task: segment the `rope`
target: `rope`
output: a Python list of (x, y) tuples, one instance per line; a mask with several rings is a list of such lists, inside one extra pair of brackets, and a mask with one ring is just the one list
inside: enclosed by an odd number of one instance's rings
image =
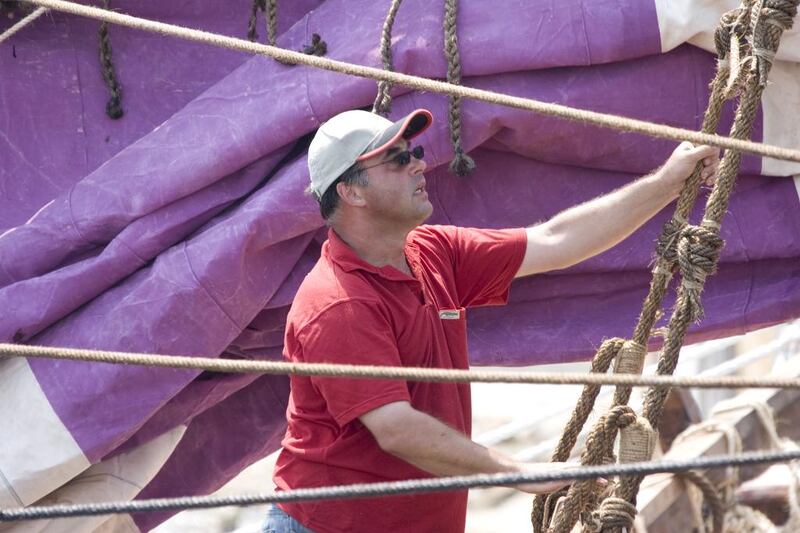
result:
[[(586, 385), (583, 390), (567, 424), (551, 457), (551, 462), (564, 462), (568, 460), (588, 417), (593, 409), (597, 397), (600, 391), (600, 387), (596, 385)], [(624, 344), (623, 339), (616, 338), (605, 340), (591, 361), (591, 373), (600, 375), (605, 374), (613, 360)], [(536, 531), (546, 529), (551, 517), (545, 515), (547, 495), (540, 494), (534, 497), (531, 515), (531, 522), (539, 527)]]
[(39, 7), (13, 25), (0, 35), (0, 43), (1, 43), (7, 40), (24, 28), (33, 22), (42, 15), (48, 11), (48, 9), (41, 7)]
[(247, 37), (249, 41), (256, 42), (258, 38), (257, 29), (257, 16), (259, 10), (265, 13), (267, 29), (267, 45), (276, 46), (277, 34), (277, 0), (253, 0), (249, 17)]
[[(457, 36), (457, 16), (458, 0), (445, 0), (445, 12), (443, 24), (444, 30), (444, 45), (447, 62), (447, 82), (454, 85), (461, 85), (461, 67)], [(448, 124), (451, 141), (454, 151), (454, 158), (449, 167), (450, 171), (460, 177), (464, 177), (474, 170), (476, 166), (474, 160), (463, 151), (461, 140), (461, 97), (450, 94), (448, 109)]]
[[(383, 25), (381, 36), (380, 48), (383, 67), (386, 71), (394, 71), (391, 46), (392, 32), (394, 21), (402, 0), (392, 0), (390, 8)], [(391, 111), (391, 104), (392, 100), (391, 93), (392, 83), (387, 81), (378, 81), (378, 91), (373, 106), (372, 112), (386, 117)]]
[[(700, 491), (705, 502), (709, 505), (712, 515), (712, 531), (715, 533), (723, 533), (724, 529), (726, 515), (725, 504), (720, 497), (719, 493), (709, 479), (698, 471), (690, 470), (676, 474), (686, 481), (690, 482)], [(731, 531), (742, 531), (735, 529)]]
[[(665, 226), (657, 244), (657, 259), (649, 292), (630, 342), (625, 344), (617, 356), (615, 372), (641, 372), (646, 345), (656, 321), (676, 262), (682, 275), (676, 307), (666, 330), (665, 343), (659, 362), (658, 374), (673, 374), (688, 324), (702, 317), (703, 311), (700, 296), (706, 277), (714, 272), (723, 244), (719, 230), (738, 171), (741, 155), (735, 151), (727, 151), (721, 165), (719, 178), (708, 200), (705, 217), (701, 226), (689, 226), (687, 220), (697, 196), (702, 165), (698, 164), (682, 189), (674, 216)], [(711, 87), (710, 102), (704, 118), (703, 133), (713, 133), (717, 130), (722, 104), (731, 93), (729, 77), (741, 77), (730, 72), (727, 55), (738, 48), (743, 35), (738, 31), (749, 12), (750, 7), (746, 0), (742, 8), (725, 14), (715, 35), (719, 58), (718, 69)], [(743, 85), (744, 96), (737, 112), (731, 136), (739, 139), (749, 137), (769, 68), (759, 70), (759, 75), (748, 76)], [(776, 51), (783, 29), (790, 26), (796, 10), (797, 0), (768, 0), (780, 5), (789, 15), (781, 19), (781, 24), (763, 26), (771, 32), (753, 40), (754, 46)], [(669, 389), (650, 389), (645, 396), (644, 415), (654, 428), (657, 424)], [(634, 503), (640, 480), (628, 479), (617, 488), (617, 495)], [(632, 522), (620, 526), (620, 512), (614, 512), (612, 522), (594, 519), (601, 531), (618, 531), (631, 528)], [(616, 388), (614, 406), (626, 405), (630, 397), (631, 387)], [(541, 502), (534, 500), (532, 515), (534, 532), (548, 525), (536, 523), (541, 514)], [(573, 517), (577, 511), (569, 508), (566, 502), (560, 514)], [(561, 515), (554, 516), (554, 523), (560, 523)], [(759, 8), (755, 24), (764, 12)], [(569, 529), (575, 524), (569, 521)]]
[(800, 162), (800, 150), (787, 149), (739, 139), (725, 137), (634, 119), (585, 110), (472, 88), (330, 59), (325, 57), (311, 56), (287, 50), (203, 31), (126, 15), (62, 0), (23, 0), (30, 3), (55, 10), (121, 25), (132, 28), (244, 52), (268, 56), (285, 61), (354, 76), (403, 85), (415, 90), (458, 96), (594, 125), (602, 127), (638, 133), (654, 137), (680, 141), (686, 140), (698, 144), (704, 144), (787, 161)]
[(549, 373), (401, 367), (315, 363), (296, 363), (273, 361), (257, 361), (170, 355), (162, 355), (93, 350), (23, 345), (0, 343), (0, 357), (32, 357), (95, 362), (232, 373), (284, 374), (302, 376), (313, 376), (362, 379), (378, 379), (435, 382), (465, 383), (474, 382), (492, 383), (589, 385), (593, 386), (612, 385), (664, 387), (800, 389), (800, 377), (681, 376), (657, 375), (648, 376), (619, 374), (614, 375), (594, 374)]
[(186, 509), (201, 509), (234, 505), (245, 505), (340, 499), (367, 498), (425, 492), (436, 492), (553, 481), (592, 480), (614, 476), (646, 475), (658, 473), (674, 473), (688, 470), (782, 462), (800, 459), (800, 450), (771, 452), (750, 452), (737, 455), (726, 455), (688, 460), (669, 460), (630, 464), (593, 466), (557, 471), (491, 474), (421, 479), (292, 490), (266, 494), (239, 495), (220, 497), (187, 497), (87, 504), (42, 506), (0, 509), (0, 522), (141, 512), (153, 512)]
[[(116, 120), (122, 117), (124, 113), (121, 104), (121, 88), (117, 79), (116, 73), (112, 58), (112, 54), (110, 42), (108, 34), (108, 23), (104, 20), (100, 26), (98, 34), (100, 46), (100, 59), (103, 78), (110, 93), (110, 97), (106, 107), (106, 114), (111, 118)], [(104, 10), (108, 10), (110, 5), (110, 0), (102, 0)]]

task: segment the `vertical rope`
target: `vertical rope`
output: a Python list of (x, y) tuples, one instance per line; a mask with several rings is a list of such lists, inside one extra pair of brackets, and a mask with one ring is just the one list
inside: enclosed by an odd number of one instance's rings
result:
[(259, 9), (263, 10), (263, 4), (264, 0), (253, 0), (252, 2), (249, 20), (248, 23), (248, 28), (247, 37), (249, 41), (254, 42), (256, 41), (258, 36), (256, 31), (257, 25), (257, 16)]
[(276, 46), (277, 40), (277, 0), (266, 0), (265, 12), (267, 24), (267, 34), (268, 44), (272, 46)]
[[(458, 0), (445, 0), (444, 33), (444, 45), (447, 62), (447, 82), (460, 85), (461, 81), (461, 68), (457, 37), (457, 16)], [(457, 96), (449, 96), (449, 103), (448, 118), (450, 135), (455, 155), (450, 165), (450, 171), (463, 178), (476, 168), (475, 161), (464, 152), (461, 141), (461, 98)]]
[[(121, 88), (117, 79), (108, 32), (108, 22), (102, 22), (98, 31), (100, 47), (100, 58), (102, 75), (108, 89), (110, 96), (106, 106), (106, 114), (111, 118), (116, 120), (122, 117), (124, 113), (121, 104)], [(103, 9), (110, 10), (110, 0), (102, 0)]]
[[(380, 46), (381, 56), (384, 70), (390, 71), (394, 70), (391, 46), (392, 31), (394, 22), (402, 0), (392, 0), (389, 11), (384, 22), (382, 30)], [(391, 112), (391, 95), (390, 93), (392, 86), (391, 82), (385, 81), (378, 81), (378, 91), (373, 106), (372, 112), (386, 117)]]
[[(567, 423), (556, 448), (551, 457), (551, 462), (563, 462), (568, 460), (588, 417), (593, 409), (595, 401), (600, 391), (600, 387), (595, 385), (585, 386), (568, 422)], [(624, 344), (624, 339), (615, 338), (604, 341), (591, 361), (591, 373), (606, 373), (617, 354)], [(547, 495), (540, 494), (535, 496), (531, 513), (531, 521), (534, 527), (534, 531), (541, 531), (547, 529), (548, 518), (545, 514)]]

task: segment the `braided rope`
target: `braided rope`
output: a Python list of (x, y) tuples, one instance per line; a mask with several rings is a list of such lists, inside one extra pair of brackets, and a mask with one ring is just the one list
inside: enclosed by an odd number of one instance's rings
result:
[(233, 373), (250, 373), (347, 378), (462, 383), (476, 382), (525, 384), (612, 385), (663, 387), (800, 389), (800, 378), (792, 377), (687, 376), (683, 377), (664, 375), (645, 376), (626, 374), (583, 374), (472, 370), (313, 363), (296, 363), (273, 361), (257, 361), (186, 356), (149, 354), (23, 345), (0, 343), (0, 357), (31, 357), (181, 369)]
[[(382, 28), (380, 48), (383, 68), (388, 71), (394, 71), (391, 44), (393, 25), (402, 0), (392, 0), (390, 8), (385, 20)], [(372, 112), (383, 116), (387, 116), (391, 110), (392, 97), (390, 92), (392, 87), (392, 82), (382, 80), (378, 82), (378, 91), (373, 106)]]
[[(121, 88), (116, 74), (116, 70), (113, 62), (112, 53), (108, 31), (108, 23), (104, 20), (100, 26), (98, 33), (100, 46), (100, 58), (102, 75), (110, 94), (109, 100), (106, 105), (106, 114), (111, 118), (116, 120), (122, 117), (124, 112), (121, 106)], [(108, 10), (110, 7), (110, 0), (102, 0), (104, 9)]]
[(132, 28), (248, 53), (269, 56), (286, 62), (314, 67), (330, 71), (379, 81), (383, 80), (403, 85), (415, 90), (458, 96), (495, 104), (608, 128), (678, 141), (688, 141), (787, 161), (800, 162), (800, 150), (777, 147), (740, 139), (736, 139), (619, 116), (585, 110), (458, 85), (344, 62), (251, 42), (226, 36), (145, 19), (61, 0), (22, 0), (30, 3), (55, 10), (121, 25)]
[[(443, 21), (444, 33), (444, 45), (447, 62), (447, 82), (456, 85), (461, 85), (461, 68), (457, 34), (457, 16), (458, 0), (445, 0), (445, 12)], [(460, 177), (464, 177), (474, 170), (476, 166), (474, 160), (465, 153), (462, 147), (461, 136), (461, 97), (450, 94), (448, 110), (448, 124), (451, 141), (454, 151), (454, 158), (449, 166), (450, 171)]]
[(248, 26), (247, 39), (252, 42), (255, 42), (257, 39), (257, 17), (259, 9), (263, 10), (264, 4), (264, 0), (252, 0), (250, 15), (248, 22)]
[(274, 493), (212, 497), (206, 496), (156, 499), (125, 502), (106, 502), (90, 504), (41, 506), (0, 509), (0, 522), (114, 514), (138, 512), (152, 512), (185, 509), (199, 509), (237, 505), (362, 498), (429, 492), (460, 490), (472, 488), (514, 485), (554, 481), (585, 480), (594, 480), (600, 477), (624, 476), (682, 472), (688, 470), (785, 462), (800, 459), (800, 450), (785, 450), (774, 452), (750, 452), (737, 455), (725, 455), (687, 460), (667, 460), (619, 465), (593, 466), (557, 471), (491, 474), (421, 479), (292, 490)]
[(10, 27), (0, 35), (0, 43), (1, 43), (9, 39), (14, 35), (33, 22), (48, 11), (48, 9), (41, 7), (39, 7)]

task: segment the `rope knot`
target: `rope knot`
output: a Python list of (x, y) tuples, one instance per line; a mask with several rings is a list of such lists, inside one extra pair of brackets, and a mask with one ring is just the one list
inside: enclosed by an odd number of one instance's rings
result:
[(602, 502), (597, 510), (592, 513), (591, 526), (588, 527), (589, 531), (600, 531), (612, 529), (618, 530), (624, 528), (628, 531), (631, 531), (637, 511), (636, 507), (632, 504), (624, 499), (616, 497), (609, 497)]
[(302, 52), (307, 55), (322, 56), (326, 55), (327, 51), (327, 43), (321, 39), (321, 35), (314, 33), (312, 35), (311, 44), (303, 47)]
[(682, 285), (688, 299), (690, 319), (695, 321), (702, 317), (703, 311), (700, 296), (707, 276), (714, 273), (724, 242), (718, 235), (717, 230), (702, 226), (687, 225), (681, 232), (677, 248), (678, 261), (682, 278)]
[(658, 258), (662, 259), (665, 264), (664, 266), (670, 268), (677, 262), (677, 243), (681, 233), (687, 222), (678, 218), (673, 217), (664, 224), (662, 231), (657, 240), (656, 247), (656, 251)]

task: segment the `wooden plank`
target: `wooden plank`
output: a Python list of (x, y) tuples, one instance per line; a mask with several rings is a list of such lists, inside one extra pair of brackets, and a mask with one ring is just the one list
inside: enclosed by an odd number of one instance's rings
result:
[[(675, 531), (691, 531), (695, 525), (691, 523), (693, 515), (691, 504), (682, 481), (671, 474), (647, 477), (642, 484), (637, 502), (640, 514), (647, 525), (647, 533), (671, 533)], [(800, 419), (800, 390), (748, 390), (739, 395), (742, 401), (764, 401), (776, 415), (780, 435), (797, 440), (800, 436), (800, 424), (785, 422)], [(758, 415), (751, 407), (715, 415), (712, 420), (730, 424), (734, 427), (742, 438), (744, 450), (770, 449), (771, 440)], [(665, 457), (687, 459), (728, 453), (726, 437), (720, 432), (698, 433), (673, 447)], [(786, 366), (782, 375), (800, 376), (800, 356), (795, 356)], [(741, 480), (749, 479), (763, 472), (768, 466), (742, 468)], [(719, 483), (725, 475), (725, 469), (714, 469), (705, 473), (713, 482)]]

